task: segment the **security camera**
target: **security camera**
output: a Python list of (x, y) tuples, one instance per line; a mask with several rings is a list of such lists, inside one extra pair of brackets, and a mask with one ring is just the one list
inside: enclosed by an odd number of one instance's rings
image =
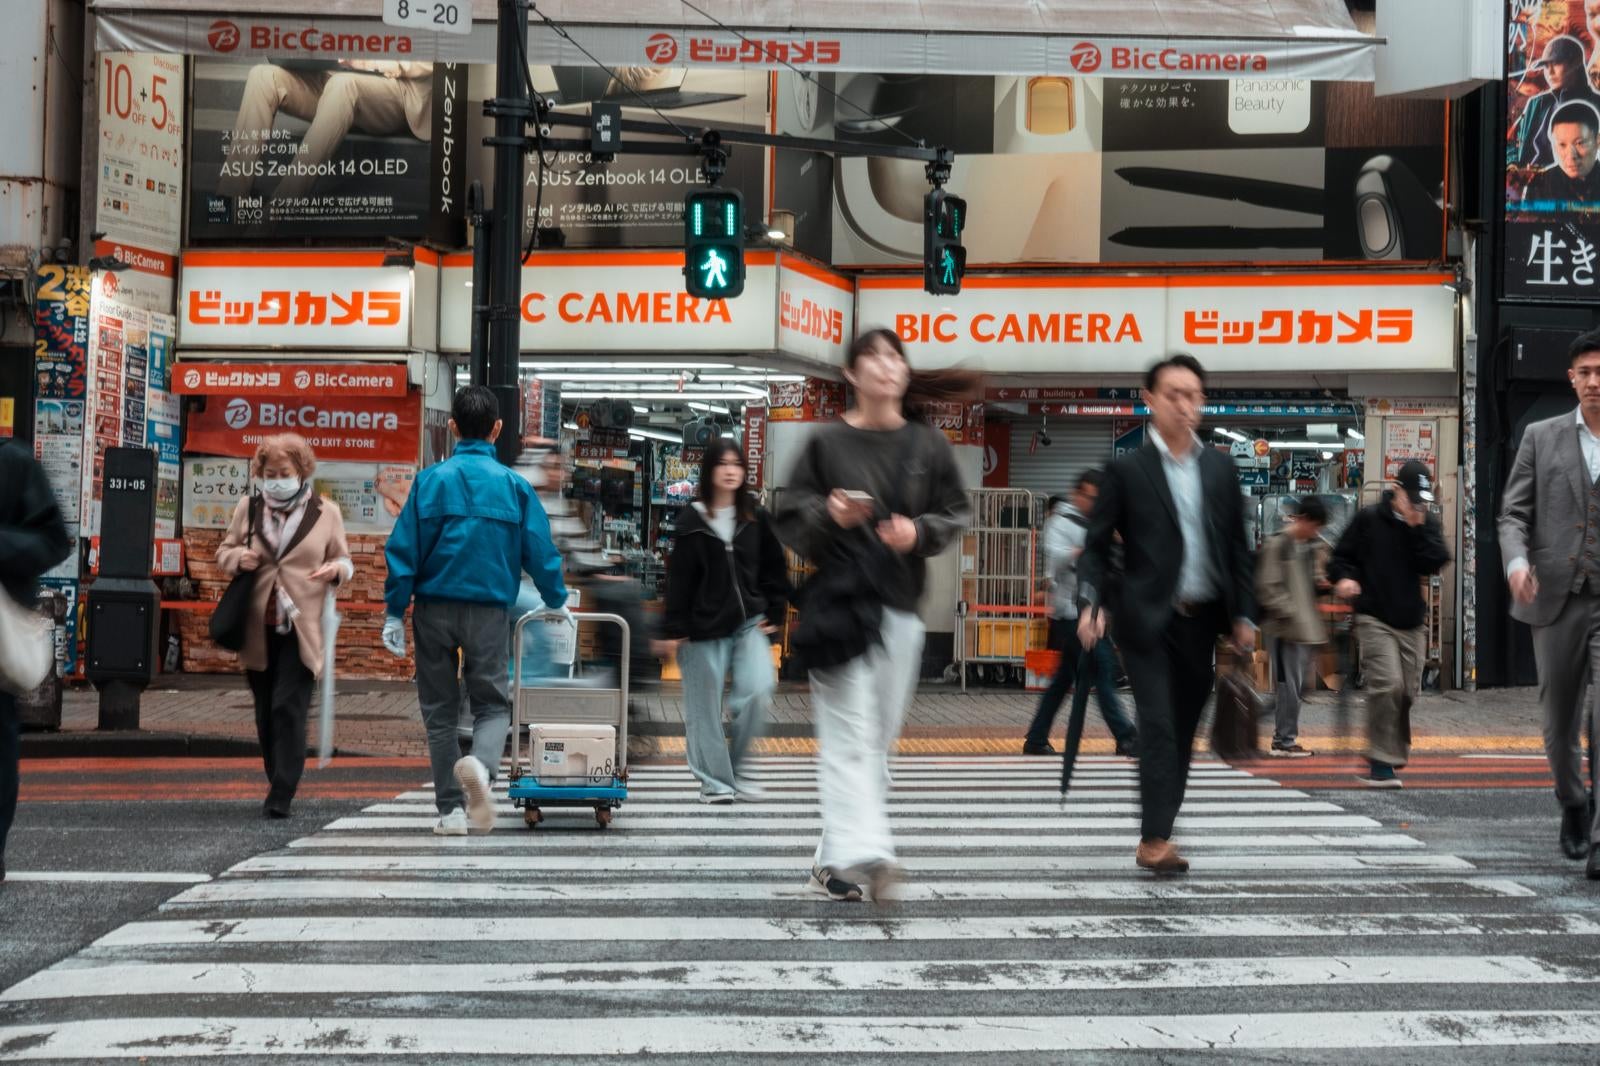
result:
[(1052, 443), (1052, 439), (1046, 429), (1041, 429), (1038, 437), (1039, 445), (1049, 447)]

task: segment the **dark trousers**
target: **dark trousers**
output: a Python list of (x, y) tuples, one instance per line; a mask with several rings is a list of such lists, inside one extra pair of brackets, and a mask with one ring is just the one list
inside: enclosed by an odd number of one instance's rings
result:
[(1215, 685), (1215, 649), (1222, 611), (1217, 605), (1187, 616), (1175, 613), (1155, 646), (1141, 649), (1124, 644), (1122, 650), (1135, 701), (1138, 725), (1140, 786), (1142, 805), (1141, 838), (1170, 840), (1173, 825), (1184, 798), (1194, 739), (1204, 707)]
[(246, 676), (253, 697), (258, 736), (269, 786), (268, 801), (288, 802), (293, 799), (303, 772), (306, 756), (306, 739), (308, 708), (315, 682), (313, 674), (300, 658), (297, 635), (292, 631), (284, 635), (269, 631), (266, 635), (268, 665), (265, 671), (246, 670)]
[(4, 856), (7, 837), (14, 820), (19, 794), (20, 720), (13, 696), (8, 693), (0, 692), (0, 859)]
[[(1115, 666), (1113, 649), (1109, 641), (1101, 640), (1092, 651), (1084, 651), (1073, 630), (1069, 643), (1058, 649), (1061, 654), (1060, 663), (1051, 683), (1043, 693), (1035, 715), (1026, 733), (1025, 743), (1040, 745), (1047, 743), (1054, 720), (1067, 693), (1073, 689), (1085, 655), (1091, 657), (1090, 669), (1102, 716), (1120, 746), (1127, 747), (1137, 740), (1137, 731), (1122, 709), (1116, 691), (1114, 673)], [(1087, 685), (1074, 692), (1073, 714), (1086, 706), (1089, 693)]]

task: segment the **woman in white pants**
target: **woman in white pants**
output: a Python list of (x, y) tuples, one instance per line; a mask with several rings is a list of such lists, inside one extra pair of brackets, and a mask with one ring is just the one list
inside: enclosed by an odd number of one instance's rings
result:
[(809, 669), (819, 745), (818, 779), (824, 825), (808, 887), (834, 900), (862, 900), (864, 879), (875, 902), (884, 900), (900, 875), (888, 816), (889, 754), (915, 690), (925, 630), (917, 612), (925, 581), (925, 558), (939, 554), (964, 529), (970, 508), (948, 439), (919, 418), (920, 401), (961, 399), (974, 381), (961, 373), (913, 375), (901, 340), (889, 330), (872, 330), (853, 342), (844, 374), (855, 391), (855, 404), (840, 421), (819, 430), (807, 443), (787, 481), (775, 518), (780, 538), (818, 567), (801, 598), (800, 626), (790, 642)]

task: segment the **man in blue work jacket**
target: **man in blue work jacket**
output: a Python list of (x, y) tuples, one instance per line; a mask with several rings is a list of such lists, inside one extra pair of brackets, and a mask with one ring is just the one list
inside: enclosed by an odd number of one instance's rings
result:
[[(403, 615), (412, 602), (418, 696), (429, 744), (439, 821), (434, 833), (450, 836), (490, 832), (495, 820), (490, 784), (505, 749), (510, 716), (509, 678), (511, 615), (524, 570), (532, 577), (548, 612), (564, 612), (567, 594), (547, 515), (526, 478), (497, 461), (494, 443), (502, 428), (496, 396), (486, 387), (461, 388), (454, 396), (450, 429), (458, 441), (451, 459), (421, 472), (387, 542), (386, 618), (382, 641), (397, 657), (406, 655)], [(458, 655), (474, 721), (472, 754), (459, 758), (457, 728), (461, 699), (458, 683)]]

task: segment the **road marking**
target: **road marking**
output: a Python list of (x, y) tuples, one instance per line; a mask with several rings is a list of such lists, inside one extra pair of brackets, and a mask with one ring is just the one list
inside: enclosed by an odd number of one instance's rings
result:
[(1600, 963), (1590, 958), (1564, 962), (1521, 955), (1459, 956), (1340, 955), (1261, 958), (1149, 958), (1136, 960), (1042, 961), (970, 958), (908, 962), (830, 960), (825, 962), (724, 960), (576, 963), (433, 964), (179, 963), (56, 965), (0, 994), (0, 1002), (140, 996), (209, 995), (480, 994), (589, 991), (837, 992), (841, 987), (861, 992), (894, 991), (1026, 991), (1045, 992), (1252, 987), (1438, 984), (1446, 973), (1451, 986), (1489, 984), (1600, 984)]
[(211, 881), (211, 875), (203, 873), (146, 871), (28, 871), (8, 869), (5, 874), (7, 882), (104, 883), (196, 884)]
[[(1380, 828), (1380, 823), (1373, 819), (1358, 815), (1278, 815), (1233, 816), (1181, 815), (1178, 825), (1179, 831), (1207, 829), (1300, 829), (1323, 828)], [(396, 829), (429, 829), (438, 822), (437, 812), (413, 815), (359, 815), (338, 819), (326, 828), (333, 830), (387, 828)], [(1130, 830), (1139, 828), (1138, 817), (1089, 816), (1049, 819), (1042, 817), (1023, 823), (1032, 827), (1047, 824), (1084, 830)], [(498, 828), (516, 829), (523, 826), (522, 816), (505, 812), (495, 821)], [(767, 824), (759, 820), (749, 821), (730, 816), (721, 826), (728, 829)], [(593, 818), (583, 807), (571, 812), (577, 818)], [(962, 838), (972, 846), (983, 846), (984, 838)], [(951, 823), (935, 821), (926, 828), (952, 828)], [(561, 815), (561, 808), (552, 808), (548, 814), (552, 819)], [(628, 816), (625, 811), (617, 815), (617, 826)], [(671, 838), (664, 835), (658, 839), (669, 843)], [(972, 820), (980, 826), (983, 820)], [(647, 827), (650, 819), (642, 819)]]
[(1509, 760), (1546, 761), (1547, 756), (1542, 754), (1500, 754), (1478, 753), (1469, 753), (1458, 756), (1463, 759), (1496, 760)]
[[(890, 796), (890, 810), (913, 814), (999, 815), (1059, 809), (1060, 793), (1045, 793), (1040, 800), (1014, 799), (992, 802), (953, 801), (921, 796)], [(1210, 809), (1222, 801), (1240, 801), (1252, 803), (1280, 803), (1312, 800), (1308, 792), (1290, 789), (1271, 790), (1268, 794), (1259, 789), (1214, 789), (1193, 792), (1183, 809)], [(1075, 791), (1066, 796), (1068, 810), (1078, 810), (1099, 803), (1137, 803), (1140, 798), (1136, 789)], [(767, 798), (737, 808), (749, 812), (786, 814), (817, 811), (818, 803), (814, 800), (798, 799), (789, 793), (773, 793), (783, 798)], [(652, 795), (638, 798), (628, 807), (652, 813), (704, 814), (708, 808), (696, 800), (671, 800)], [(418, 806), (407, 809), (436, 810), (432, 791), (410, 791), (385, 802), (409, 802)], [(497, 790), (504, 800), (504, 790)]]
[(482, 1056), (525, 1056), (534, 1048), (542, 1061), (559, 1061), (587, 1056), (795, 1054), (797, 1047), (808, 1057), (874, 1052), (931, 1055), (1157, 1049), (1292, 1049), (1584, 1045), (1600, 1044), (1600, 1011), (1484, 1011), (1265, 1012), (1200, 1015), (988, 1016), (697, 1015), (615, 1016), (595, 1024), (555, 1024), (546, 1016), (361, 1018), (347, 1016), (257, 1018), (237, 1016), (125, 1018), (0, 1027), (0, 1043), (13, 1060), (169, 1057), (401, 1055), (445, 1060), (466, 1048)]
[[(599, 864), (588, 855), (317, 855), (262, 855), (240, 862), (226, 873), (236, 874), (380, 871), (490, 872), (531, 871), (600, 875), (629, 872), (748, 871), (776, 870), (809, 872), (810, 861), (779, 855), (744, 856), (726, 855), (616, 855)], [(1268, 853), (1209, 856), (1196, 866), (1208, 872), (1368, 871), (1372, 870), (1457, 871), (1476, 869), (1471, 863), (1452, 855), (1428, 853), (1360, 854)], [(1039, 856), (1032, 855), (952, 856), (906, 856), (901, 862), (911, 871), (995, 871), (1008, 874), (1023, 871), (1070, 872), (1105, 871), (1135, 874), (1131, 847), (1123, 855)]]
[[(822, 903), (799, 875), (785, 882), (720, 882), (712, 886), (703, 881), (626, 883), (613, 881), (558, 885), (503, 881), (332, 879), (223, 879), (190, 888), (161, 906), (162, 911), (239, 902), (322, 900), (376, 901), (381, 900), (518, 902), (539, 900), (553, 902), (699, 900), (779, 901), (800, 900)], [(1535, 892), (1513, 881), (1488, 878), (1484, 879), (1321, 881), (1214, 880), (1036, 881), (913, 881), (901, 886), (900, 898), (907, 902), (1160, 899), (1165, 900), (1208, 900), (1285, 898), (1431, 899), (1436, 898), (1532, 898)]]
[[(638, 831), (638, 835), (613, 828), (603, 834), (593, 830), (592, 821), (573, 832), (552, 826), (535, 832), (512, 832), (486, 837), (443, 837), (431, 835), (370, 835), (352, 831), (357, 827), (330, 825), (329, 830), (343, 829), (293, 841), (289, 846), (296, 849), (465, 850), (539, 849), (544, 851), (661, 849), (748, 850), (764, 848), (814, 851), (820, 831), (793, 835), (743, 833), (726, 835), (678, 834)], [(1124, 835), (1050, 834), (956, 836), (936, 834), (898, 836), (897, 843), (900, 852), (987, 847), (1005, 847), (1026, 850), (1049, 849), (1136, 848), (1139, 838), (1134, 830)], [(1360, 848), (1424, 848), (1423, 842), (1403, 834), (1379, 833), (1342, 836), (1319, 834), (1206, 835), (1185, 839), (1185, 849)]]

